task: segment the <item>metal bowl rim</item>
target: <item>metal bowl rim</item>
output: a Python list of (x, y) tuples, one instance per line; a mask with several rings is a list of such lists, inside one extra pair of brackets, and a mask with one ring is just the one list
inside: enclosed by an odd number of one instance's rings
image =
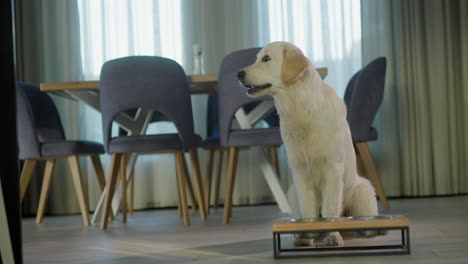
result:
[(333, 218), (292, 218), (294, 219), (290, 219), (287, 221), (294, 223), (299, 223), (316, 222), (326, 222), (335, 221), (335, 219)]
[(391, 219), (395, 219), (395, 217), (391, 215), (378, 215), (376, 216), (355, 216), (347, 217), (348, 220), (380, 220)]

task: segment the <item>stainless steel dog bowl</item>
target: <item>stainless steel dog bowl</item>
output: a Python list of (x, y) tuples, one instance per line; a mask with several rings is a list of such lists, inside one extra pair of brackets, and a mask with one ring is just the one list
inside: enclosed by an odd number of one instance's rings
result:
[(294, 223), (305, 223), (316, 222), (331, 221), (335, 221), (335, 219), (331, 218), (299, 218), (295, 219), (290, 219), (289, 222)]
[(362, 216), (348, 217), (349, 220), (363, 221), (364, 220), (379, 220), (394, 219), (395, 217), (391, 215), (379, 215), (375, 216)]

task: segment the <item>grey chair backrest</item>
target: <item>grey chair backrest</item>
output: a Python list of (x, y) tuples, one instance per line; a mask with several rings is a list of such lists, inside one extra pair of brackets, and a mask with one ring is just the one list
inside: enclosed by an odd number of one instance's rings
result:
[(353, 142), (362, 141), (366, 141), (370, 138), (370, 133), (376, 133), (375, 129), (372, 127), (372, 123), (379, 108), (382, 102), (384, 93), (386, 70), (386, 57), (380, 57), (372, 61), (352, 77), (348, 84), (345, 93), (344, 100), (347, 106), (347, 118), (350, 128), (352, 134)]
[(355, 84), (361, 72), (361, 70), (358, 71), (358, 72), (354, 74), (348, 83), (346, 87), (345, 93), (344, 96), (344, 100), (347, 106), (348, 114), (349, 112), (349, 107), (351, 103), (352, 96)]
[(262, 49), (260, 48), (251, 48), (233, 52), (225, 56), (221, 63), (218, 78), (218, 87), (217, 87), (219, 99), (219, 122), (220, 142), (222, 146), (227, 146), (229, 133), (234, 115), (237, 110), (244, 105), (252, 102), (256, 102), (264, 100), (274, 100), (270, 97), (266, 96), (255, 98), (250, 97), (246, 94), (245, 89), (241, 86), (237, 77), (238, 72), (243, 68), (252, 64), (255, 62), (257, 53)]
[(147, 109), (160, 112), (169, 120), (173, 122), (178, 131), (182, 143), (185, 148), (192, 148), (197, 140), (194, 135), (194, 129), (189, 84), (185, 73), (181, 66), (176, 62), (167, 58), (152, 56), (130, 56), (107, 61), (102, 67), (100, 77), (100, 107), (102, 115), (102, 119), (105, 149), (108, 150), (108, 146), (111, 139), (111, 125), (116, 116), (121, 112), (141, 107)]
[(55, 104), (49, 96), (34, 85), (18, 81), (16, 85), (17, 119), (17, 130), (19, 150), (19, 155), (20, 159), (24, 159), (37, 158), (41, 157), (40, 143), (52, 140), (64, 140), (65, 136), (58, 111)]

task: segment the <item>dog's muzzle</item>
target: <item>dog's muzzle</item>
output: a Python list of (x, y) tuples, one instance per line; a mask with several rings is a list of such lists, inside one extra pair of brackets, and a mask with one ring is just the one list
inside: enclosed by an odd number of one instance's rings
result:
[(245, 83), (245, 75), (246, 75), (245, 71), (239, 71), (237, 75), (238, 78), (240, 82), (243, 86), (247, 88), (247, 93), (251, 95), (252, 94), (254, 94), (264, 89), (271, 87), (272, 85), (269, 83), (262, 85), (253, 85)]
[(260, 85), (254, 86), (256, 85), (249, 85), (243, 84), (244, 87), (248, 88), (247, 91), (248, 94), (254, 94), (264, 89), (271, 87), (272, 85), (268, 83), (269, 84)]

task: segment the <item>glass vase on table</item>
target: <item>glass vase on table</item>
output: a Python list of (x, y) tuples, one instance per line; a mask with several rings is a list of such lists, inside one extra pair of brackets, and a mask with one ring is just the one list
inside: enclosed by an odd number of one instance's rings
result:
[(193, 53), (193, 74), (195, 75), (199, 75), (204, 74), (203, 65), (203, 60), (201, 46), (200, 48), (199, 44), (194, 44), (192, 45)]

